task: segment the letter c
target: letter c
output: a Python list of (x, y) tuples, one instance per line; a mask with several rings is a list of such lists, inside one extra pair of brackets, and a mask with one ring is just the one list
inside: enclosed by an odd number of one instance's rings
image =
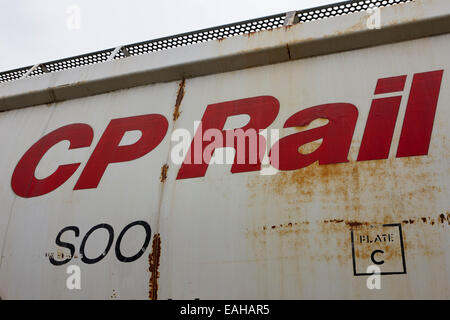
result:
[(43, 179), (36, 179), (35, 172), (37, 166), (48, 150), (59, 142), (67, 140), (70, 142), (69, 150), (91, 146), (93, 138), (93, 130), (89, 125), (79, 123), (77, 124), (72, 124), (62, 127), (51, 132), (43, 137), (32, 146), (22, 157), (18, 163), (13, 173), (11, 181), (11, 186), (14, 192), (19, 196), (25, 198), (30, 198), (46, 194), (56, 189), (69, 179), (81, 164), (79, 163), (60, 165), (55, 172), (48, 177)]
[(374, 264), (379, 265), (384, 264), (384, 260), (378, 261), (375, 260), (375, 254), (379, 253), (383, 254), (385, 252), (382, 250), (374, 250), (371, 255), (371, 260)]

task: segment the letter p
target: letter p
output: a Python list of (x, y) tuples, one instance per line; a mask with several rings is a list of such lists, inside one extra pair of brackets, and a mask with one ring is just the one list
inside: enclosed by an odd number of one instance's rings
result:
[[(112, 163), (125, 162), (137, 159), (145, 155), (154, 149), (163, 140), (168, 128), (168, 120), (163, 116), (158, 114), (140, 115), (139, 116), (115, 119), (111, 120), (86, 165), (74, 189), (75, 190), (95, 188), (97, 187), (108, 165)], [(132, 144), (120, 146), (120, 143), (126, 132), (139, 130), (142, 134), (139, 140)]]

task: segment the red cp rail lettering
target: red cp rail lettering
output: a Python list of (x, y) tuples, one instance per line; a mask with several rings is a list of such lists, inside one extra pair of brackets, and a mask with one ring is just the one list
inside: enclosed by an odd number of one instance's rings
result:
[[(168, 122), (164, 116), (157, 114), (152, 114), (111, 120), (84, 169), (74, 189), (81, 189), (96, 188), (109, 164), (134, 160), (143, 156), (152, 150), (161, 142), (165, 135), (168, 127)], [(80, 163), (62, 165), (51, 175), (44, 179), (36, 179), (35, 172), (37, 165), (50, 148), (60, 142), (66, 140), (70, 142), (69, 150), (79, 148), (90, 147), (93, 137), (93, 130), (88, 124), (72, 124), (60, 128), (46, 135), (33, 145), (21, 158), (12, 175), (11, 185), (14, 192), (19, 196), (27, 198), (43, 195), (56, 189), (69, 179), (79, 167)], [(140, 130), (142, 134), (141, 138), (133, 144), (120, 146), (120, 142), (126, 131)]]

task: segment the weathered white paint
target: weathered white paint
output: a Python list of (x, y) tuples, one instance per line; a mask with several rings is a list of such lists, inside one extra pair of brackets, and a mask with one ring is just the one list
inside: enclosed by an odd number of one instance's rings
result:
[[(235, 65), (221, 69), (208, 69), (208, 75), (187, 79), (179, 117), (174, 123), (173, 116), (179, 81), (151, 84), (73, 99), (77, 94), (57, 98), (70, 100), (0, 113), (1, 158), (0, 162), (0, 245), (2, 252), (0, 271), (0, 296), (4, 299), (40, 299), (114, 298), (145, 299), (149, 296), (149, 257), (152, 243), (140, 259), (131, 263), (118, 262), (114, 254), (114, 246), (121, 229), (134, 220), (145, 220), (152, 226), (152, 234), (160, 233), (162, 245), (158, 299), (254, 298), (269, 299), (341, 298), (450, 298), (450, 260), (448, 222), (437, 223), (438, 216), (450, 212), (448, 123), (450, 96), (450, 35), (441, 30), (435, 32), (445, 34), (401, 42), (289, 61), (263, 54), (258, 67), (229, 71), (254, 64), (249, 59), (260, 49), (265, 52), (311, 37), (318, 38), (340, 30), (346, 35), (361, 32), (370, 40), (371, 34), (361, 30), (364, 14), (360, 13), (267, 32), (182, 48), (11, 82), (0, 86), (3, 99), (33, 91), (45, 95), (47, 89), (86, 81), (95, 88), (95, 81), (107, 86), (107, 79), (124, 76), (138, 80), (140, 71), (164, 75), (162, 79), (173, 80), (210, 61), (212, 66), (221, 56), (236, 57)], [(211, 165), (203, 178), (175, 180), (180, 166), (170, 162), (170, 132), (182, 127), (193, 133), (193, 122), (200, 120), (207, 104), (270, 94), (280, 101), (280, 112), (270, 128), (281, 128), (289, 116), (310, 106), (334, 102), (348, 102), (358, 106), (359, 114), (348, 163), (324, 166), (314, 165), (295, 171), (262, 177), (259, 172), (230, 174), (230, 165)], [(169, 120), (168, 134), (157, 148), (139, 160), (109, 165), (97, 189), (71, 190), (110, 119), (158, 112)], [(79, 162), (83, 163), (71, 178), (55, 191), (39, 197), (25, 199), (15, 195), (10, 186), (11, 176), (16, 164), (29, 147), (45, 134), (70, 123), (87, 123), (95, 130), (92, 147), (68, 151), (65, 142), (55, 146), (40, 163), (36, 175), (44, 177), (56, 169), (56, 164)], [(376, 225), (414, 219), (415, 223), (402, 223), (408, 274), (382, 276), (381, 290), (369, 290), (366, 286), (367, 277), (353, 275), (349, 224), (325, 221), (334, 220), (367, 222)], [(397, 159), (395, 155), (413, 73), (440, 70), (444, 72), (429, 153), (425, 156)], [(355, 162), (377, 78), (408, 74), (390, 154), (389, 160)], [(64, 226), (75, 225), (80, 228), (80, 237), (67, 233), (63, 239), (76, 245), (77, 253), (82, 239), (88, 230), (101, 222), (114, 226), (115, 238), (109, 254), (99, 263), (87, 265), (76, 259), (63, 266), (52, 266), (44, 254), (57, 251), (55, 236)], [(449, 16), (448, 1), (428, 1), (382, 9), (383, 23), (392, 24), (399, 20), (406, 25)], [(81, 267), (81, 290), (66, 290), (66, 267), (72, 263)], [(142, 229), (137, 228), (124, 239), (123, 252), (133, 254), (143, 241)], [(105, 246), (104, 232), (97, 232), (90, 239), (87, 254), (95, 257)], [(160, 183), (161, 166), (169, 164), (166, 182)], [(338, 38), (322, 44), (332, 52)], [(291, 49), (291, 57), (303, 58), (300, 45), (297, 51)], [(421, 222), (421, 217), (434, 218), (435, 224)], [(296, 131), (281, 129), (281, 137)], [(24, 104), (31, 97), (24, 94)]]

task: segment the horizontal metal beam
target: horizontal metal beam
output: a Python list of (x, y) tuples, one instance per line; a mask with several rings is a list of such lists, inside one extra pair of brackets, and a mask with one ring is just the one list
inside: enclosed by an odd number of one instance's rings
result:
[(66, 72), (44, 74), (38, 77), (0, 84), (0, 111), (78, 98), (126, 88), (236, 70), (356, 49), (445, 34), (450, 32), (450, 2), (446, 0), (418, 0), (408, 4), (381, 8), (381, 25), (379, 29), (368, 29), (366, 20), (371, 16), (367, 12), (345, 15), (338, 19), (325, 19), (305, 24), (299, 24), (266, 32), (251, 33), (245, 36), (228, 38), (221, 41), (215, 41), (177, 48), (168, 51), (156, 52), (151, 55), (139, 55), (124, 59), (115, 59), (105, 63), (94, 64)]

